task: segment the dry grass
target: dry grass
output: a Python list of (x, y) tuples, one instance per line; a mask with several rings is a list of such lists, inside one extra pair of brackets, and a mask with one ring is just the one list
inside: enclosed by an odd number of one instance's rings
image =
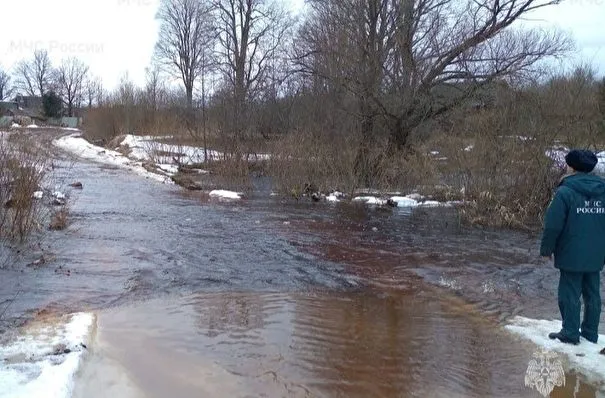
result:
[(468, 204), (462, 210), (463, 219), (473, 224), (526, 229), (531, 229), (541, 224), (544, 209), (548, 203), (562, 171), (554, 167), (553, 161), (544, 154), (550, 146), (547, 139), (533, 139), (529, 140), (517, 137), (479, 134), (472, 139), (472, 149), (468, 148), (469, 139), (442, 137), (434, 141), (434, 145), (442, 148), (441, 153), (448, 160), (440, 165), (440, 173), (449, 193), (460, 196)]
[(326, 192), (332, 190), (351, 192), (356, 188), (356, 177), (354, 171), (356, 152), (355, 143), (338, 143), (328, 138), (315, 136), (311, 134), (298, 134), (286, 137), (275, 144), (269, 166), (270, 173), (274, 177), (276, 188), (279, 192), (291, 194), (296, 197), (302, 194), (306, 186), (313, 185), (318, 190)]
[(64, 206), (54, 212), (51, 216), (49, 227), (50, 230), (63, 230), (67, 228), (69, 221), (69, 212), (68, 208)]
[(425, 147), (415, 148), (405, 153), (401, 152), (389, 154), (386, 144), (379, 144), (366, 150), (366, 164), (362, 166), (369, 171), (366, 182), (360, 179), (358, 162), (359, 140), (352, 137), (345, 139), (335, 137), (329, 138), (308, 134), (285, 137), (276, 144), (269, 166), (269, 172), (275, 179), (277, 188), (280, 192), (290, 194), (296, 197), (304, 193), (306, 187), (311, 186), (316, 190), (326, 193), (335, 190), (351, 194), (358, 189), (391, 191), (401, 189), (414, 189), (424, 186), (435, 186), (437, 179), (436, 167)]
[(29, 137), (16, 134), (8, 137), (4, 136), (0, 138), (0, 236), (3, 238), (24, 240), (30, 232), (39, 225), (40, 213), (40, 207), (33, 195), (40, 187), (45, 173), (47, 157), (37, 146), (32, 144)]

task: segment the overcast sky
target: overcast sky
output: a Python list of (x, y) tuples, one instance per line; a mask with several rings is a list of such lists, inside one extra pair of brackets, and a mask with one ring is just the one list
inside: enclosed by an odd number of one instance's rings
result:
[[(0, 26), (0, 65), (9, 69), (18, 60), (31, 57), (34, 48), (46, 48), (55, 64), (63, 58), (75, 56), (87, 63), (93, 73), (100, 76), (108, 88), (115, 87), (121, 76), (127, 72), (136, 83), (143, 84), (145, 68), (149, 65), (156, 39), (158, 25), (155, 17), (159, 0), (29, 0), (7, 1), (2, 0), (2, 19)], [(600, 74), (605, 74), (605, 0), (564, 0), (563, 4), (534, 13), (533, 18), (546, 25), (554, 25), (572, 34), (579, 48), (575, 58), (591, 63), (598, 69)], [(282, 0), (298, 11), (304, 0)]]

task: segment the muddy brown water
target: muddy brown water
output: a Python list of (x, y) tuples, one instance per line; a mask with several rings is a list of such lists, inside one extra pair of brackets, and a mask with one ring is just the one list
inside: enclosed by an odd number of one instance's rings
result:
[[(525, 371), (535, 347), (506, 333), (500, 326), (514, 314), (543, 318), (557, 315), (555, 302), (556, 274), (552, 268), (536, 261), (536, 237), (515, 233), (470, 229), (460, 225), (452, 209), (378, 209), (342, 204), (298, 202), (271, 197), (268, 180), (256, 179), (256, 189), (243, 202), (212, 201), (203, 193), (186, 193), (176, 187), (161, 185), (124, 171), (65, 159), (57, 163), (57, 184), (71, 194), (71, 227), (44, 237), (32, 258), (23, 255), (1, 270), (0, 303), (16, 298), (5, 315), (5, 327), (42, 314), (92, 310), (98, 314), (97, 340), (76, 384), (76, 397), (179, 397), (538, 397), (538, 393), (523, 386)], [(555, 390), (551, 397), (597, 397), (595, 389), (570, 373), (565, 388)], [(24, 266), (42, 252), (50, 260), (40, 267)], [(84, 190), (68, 190), (64, 187), (75, 180), (83, 182)]]

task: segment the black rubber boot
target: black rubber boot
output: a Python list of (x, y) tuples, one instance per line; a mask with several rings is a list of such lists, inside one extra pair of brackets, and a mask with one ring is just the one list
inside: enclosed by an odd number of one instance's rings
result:
[(579, 344), (579, 340), (573, 340), (565, 336), (560, 332), (553, 332), (547, 336), (551, 339), (557, 339), (561, 341), (563, 343), (576, 345)]
[(583, 332), (581, 332), (581, 336), (583, 337), (590, 342), (596, 344), (598, 340), (598, 335), (595, 337), (594, 335)]

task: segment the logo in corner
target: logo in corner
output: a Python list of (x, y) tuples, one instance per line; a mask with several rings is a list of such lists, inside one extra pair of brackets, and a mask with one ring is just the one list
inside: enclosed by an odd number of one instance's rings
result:
[(556, 353), (544, 350), (535, 353), (529, 363), (525, 376), (525, 386), (532, 388), (538, 391), (542, 396), (546, 397), (552, 392), (555, 387), (561, 387), (565, 385), (565, 374), (562, 363)]

